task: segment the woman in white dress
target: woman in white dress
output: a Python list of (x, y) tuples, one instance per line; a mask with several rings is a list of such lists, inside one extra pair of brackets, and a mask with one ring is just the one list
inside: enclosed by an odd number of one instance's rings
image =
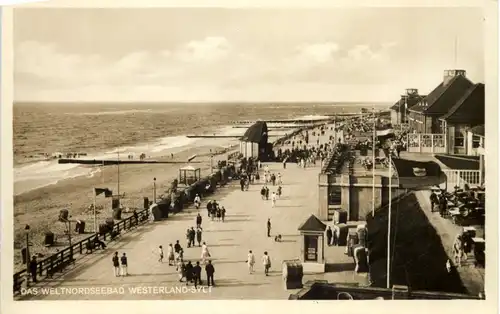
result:
[(174, 250), (172, 244), (169, 244), (167, 253), (169, 264), (170, 265), (175, 265), (175, 259)]
[(207, 261), (211, 256), (209, 252), (208, 248), (205, 242), (203, 242), (202, 247), (201, 258), (201, 262), (202, 264), (206, 264)]
[(253, 274), (255, 262), (255, 257), (251, 250), (250, 250), (247, 257), (247, 263), (250, 275), (252, 272)]

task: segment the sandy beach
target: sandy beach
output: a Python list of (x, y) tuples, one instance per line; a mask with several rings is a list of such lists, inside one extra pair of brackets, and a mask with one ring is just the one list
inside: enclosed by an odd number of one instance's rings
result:
[[(27, 223), (30, 227), (30, 241), (32, 245), (30, 249), (30, 254), (39, 254), (47, 255), (68, 245), (68, 237), (65, 233), (65, 225), (57, 220), (61, 209), (68, 209), (73, 220), (81, 219), (86, 222), (86, 233), (81, 235), (72, 233), (72, 241), (75, 242), (84, 237), (88, 236), (93, 230), (93, 219), (90, 212), (85, 211), (93, 202), (93, 187), (104, 187), (112, 190), (116, 194), (118, 178), (116, 166), (104, 167), (102, 172), (92, 177), (80, 177), (64, 180), (56, 184), (20, 194), (14, 197), (14, 242), (15, 248), (14, 265), (16, 271), (24, 267), (21, 263), (21, 250), (25, 245), (25, 236), (23, 229)], [(157, 197), (163, 194), (169, 187), (172, 180), (178, 177), (178, 170), (183, 164), (144, 164), (140, 165), (120, 165), (120, 194), (125, 193), (125, 197), (122, 201), (123, 206), (130, 209), (143, 208), (143, 197), (153, 198), (153, 178), (156, 178)], [(197, 155), (198, 164), (193, 164), (201, 169), (202, 176), (210, 174), (210, 152), (221, 152), (227, 149), (227, 145), (207, 146), (189, 147), (174, 154), (174, 160), (186, 160), (193, 155)], [(96, 203), (97, 207), (103, 206), (104, 210), (98, 215), (98, 224), (111, 216), (111, 199), (99, 196)], [(55, 234), (56, 244), (50, 248), (43, 247), (44, 234), (48, 230)], [(216, 165), (218, 160), (226, 160), (227, 153), (214, 156), (212, 164)], [(164, 156), (154, 156), (160, 159), (170, 158), (170, 152)], [(127, 212), (121, 215), (127, 217)]]

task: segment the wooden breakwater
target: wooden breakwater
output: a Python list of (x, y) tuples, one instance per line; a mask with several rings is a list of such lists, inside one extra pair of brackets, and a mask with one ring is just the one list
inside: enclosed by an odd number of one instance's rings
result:
[(239, 138), (243, 135), (218, 135), (214, 134), (210, 135), (206, 134), (203, 134), (199, 135), (188, 135), (185, 137), (192, 138)]
[[(127, 164), (186, 164), (188, 161), (162, 160), (164, 161), (158, 160), (101, 160), (91, 159), (93, 160), (87, 159), (69, 159), (63, 158), (58, 160), (58, 164), (73, 164), (96, 165), (102, 165), (106, 166), (110, 165)], [(201, 163), (201, 161), (192, 161), (189, 163)]]

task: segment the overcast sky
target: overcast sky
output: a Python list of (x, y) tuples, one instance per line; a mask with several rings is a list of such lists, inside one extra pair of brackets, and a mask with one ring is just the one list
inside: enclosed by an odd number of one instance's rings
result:
[(483, 17), (481, 9), (467, 8), (344, 8), (310, 9), (202, 9), (157, 8), (153, 9), (16, 9), (14, 15), (15, 101), (62, 101), (81, 102), (90, 101), (137, 102), (160, 101), (396, 101), (405, 88), (418, 88), (421, 93), (427, 93), (439, 83), (444, 69), (463, 68), (473, 82), (484, 81)]

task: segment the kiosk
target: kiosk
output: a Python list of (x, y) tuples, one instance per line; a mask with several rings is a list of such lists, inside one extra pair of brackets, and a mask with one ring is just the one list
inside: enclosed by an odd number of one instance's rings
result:
[(195, 168), (191, 165), (187, 165), (179, 169), (179, 184), (183, 184), (187, 186), (188, 186), (196, 182), (200, 179), (201, 175), (201, 169), (199, 168)]
[(311, 215), (298, 229), (303, 238), (301, 242), (301, 250), (300, 259), (302, 263), (304, 273), (325, 273), (324, 243), (324, 234), (327, 226), (319, 220), (315, 215)]

